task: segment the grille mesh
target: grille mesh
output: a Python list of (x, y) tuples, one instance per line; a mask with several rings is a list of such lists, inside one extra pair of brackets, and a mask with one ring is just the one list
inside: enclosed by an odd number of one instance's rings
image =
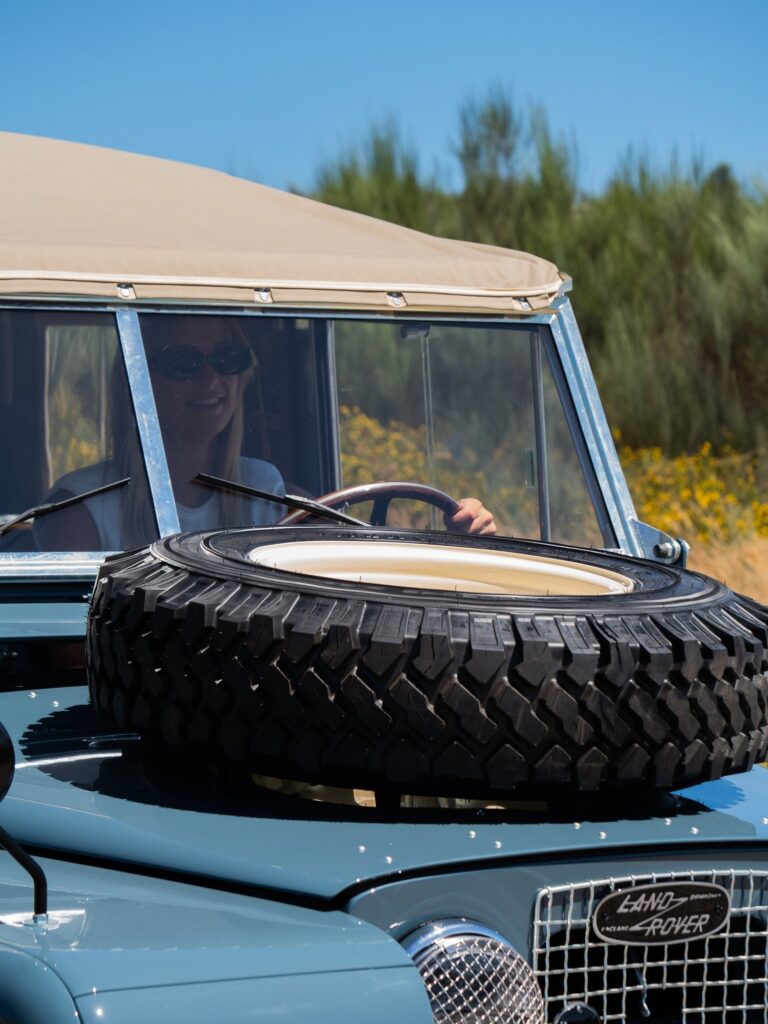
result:
[[(710, 870), (616, 877), (539, 890), (534, 917), (534, 969), (544, 994), (547, 1021), (552, 1021), (565, 1004), (581, 1001), (590, 1005), (604, 1022), (670, 1024), (765, 1024), (768, 1010), (768, 873), (744, 870)], [(731, 913), (725, 928), (716, 935), (688, 942), (651, 947), (604, 944), (589, 927), (592, 915), (600, 900), (614, 890), (674, 880), (718, 883), (730, 893)]]
[(430, 998), (435, 1024), (542, 1024), (544, 1018), (541, 994), (528, 964), (513, 948), (488, 937), (476, 935), (463, 935), (437, 940), (418, 956), (416, 961)]

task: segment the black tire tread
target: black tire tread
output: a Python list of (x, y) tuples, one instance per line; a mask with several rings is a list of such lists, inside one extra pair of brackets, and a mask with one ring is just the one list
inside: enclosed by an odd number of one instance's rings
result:
[(409, 605), (312, 593), (311, 588), (283, 590), (210, 576), (159, 561), (150, 550), (110, 559), (101, 572), (92, 602), (88, 638), (90, 687), (95, 706), (125, 729), (137, 729), (173, 746), (191, 746), (272, 775), (405, 792), (468, 795), (511, 792), (548, 793), (609, 791), (630, 787), (671, 789), (749, 768), (768, 753), (768, 609), (730, 592), (706, 607), (645, 613), (522, 614)]

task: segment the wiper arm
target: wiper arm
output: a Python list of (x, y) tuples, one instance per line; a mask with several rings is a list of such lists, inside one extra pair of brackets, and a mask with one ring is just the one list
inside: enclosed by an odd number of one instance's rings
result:
[(126, 478), (103, 485), (91, 490), (50, 503), (46, 503), (35, 506), (21, 513), (0, 525), (0, 536), (16, 525), (27, 520), (40, 517), (57, 511), (61, 509), (81, 502), (91, 497), (125, 485), (131, 480), (130, 476)]
[(329, 507), (311, 499), (289, 494), (280, 495), (258, 489), (254, 487), (203, 473), (198, 473), (192, 480), (217, 488), (265, 500), (294, 509), (311, 512), (322, 517), (347, 524), (369, 527), (370, 524)]

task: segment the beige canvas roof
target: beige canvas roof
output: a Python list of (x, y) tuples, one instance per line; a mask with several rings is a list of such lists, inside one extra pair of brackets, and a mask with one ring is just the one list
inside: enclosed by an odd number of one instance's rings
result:
[(552, 263), (524, 253), (484, 245), (441, 239), (204, 168), (74, 143), (0, 132), (0, 295), (61, 295), (128, 300), (226, 301), (240, 304), (476, 312), (519, 312), (547, 305), (560, 290), (565, 278)]

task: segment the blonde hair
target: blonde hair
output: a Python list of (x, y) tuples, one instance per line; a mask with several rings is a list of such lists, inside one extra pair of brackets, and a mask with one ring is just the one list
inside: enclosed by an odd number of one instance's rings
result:
[[(139, 547), (151, 542), (157, 535), (153, 504), (149, 490), (143, 457), (136, 428), (126, 429), (127, 424), (133, 424), (132, 406), (123, 364), (116, 360), (112, 377), (112, 400), (110, 412), (110, 434), (114, 443), (113, 458), (117, 477), (131, 477), (130, 499), (121, 503), (120, 540), (125, 547)], [(232, 418), (216, 439), (213, 474), (240, 483), (240, 461), (244, 432), (243, 395), (253, 376), (253, 369), (239, 376), (237, 401)], [(161, 316), (141, 315), (142, 334), (147, 348), (165, 343), (189, 320), (190, 314), (165, 314)], [(242, 525), (247, 517), (249, 499), (223, 490), (221, 494), (222, 525)], [(206, 319), (223, 321), (232, 337), (251, 349), (246, 336), (234, 318), (206, 317)]]

